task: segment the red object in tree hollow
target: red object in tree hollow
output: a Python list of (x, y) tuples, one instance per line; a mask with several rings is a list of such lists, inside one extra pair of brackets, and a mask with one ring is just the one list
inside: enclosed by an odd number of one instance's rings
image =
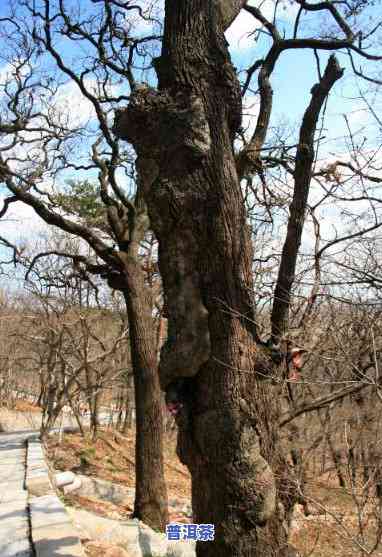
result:
[(167, 406), (167, 410), (174, 416), (178, 415), (180, 411), (183, 406), (183, 404), (179, 402), (170, 402), (165, 406)]
[(298, 348), (293, 348), (290, 352), (290, 360), (292, 364), (292, 369), (289, 375), (289, 381), (299, 381), (301, 377), (299, 371), (303, 368), (303, 363), (302, 358), (303, 354), (307, 352), (306, 350)]
[(292, 381), (299, 381), (301, 377), (299, 373), (294, 370), (290, 373), (289, 378), (289, 380)]

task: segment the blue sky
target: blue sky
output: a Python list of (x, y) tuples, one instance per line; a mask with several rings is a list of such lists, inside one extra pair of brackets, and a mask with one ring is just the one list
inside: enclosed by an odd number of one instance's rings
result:
[[(328, 140), (321, 150), (321, 157), (326, 158), (333, 152), (340, 155), (346, 152), (346, 147), (342, 139), (346, 132), (344, 113), (349, 117), (353, 131), (358, 133), (361, 140), (367, 125), (368, 144), (370, 148), (378, 144), (382, 135), (377, 123), (366, 113), (364, 103), (357, 98), (359, 85), (368, 95), (368, 99), (372, 100), (374, 87), (354, 79), (345, 53), (338, 52), (337, 56), (341, 65), (346, 68), (344, 77), (337, 83), (329, 100), (324, 134)], [(271, 127), (285, 121), (294, 131), (290, 139), (291, 144), (295, 142), (303, 113), (310, 99), (310, 88), (317, 82), (316, 62), (312, 52), (305, 50), (293, 50), (282, 54), (270, 79), (274, 90), (274, 106), (271, 122)], [(256, 28), (255, 18), (243, 11), (227, 32), (233, 62), (240, 71), (265, 54), (270, 44), (268, 37), (261, 33), (256, 43), (254, 35), (247, 35)], [(66, 83), (60, 90), (62, 105), (74, 119), (86, 118), (92, 123), (93, 115), (87, 104), (81, 100), (76, 85)], [(23, 220), (24, 226), (7, 224), (7, 228), (12, 234), (29, 239), (45, 228), (29, 208), (17, 204), (17, 210), (12, 215)], [(280, 0), (280, 28), (290, 35), (293, 19), (296, 13), (296, 4), (292, 1)], [(311, 36), (318, 33), (318, 25), (323, 29), (328, 25), (327, 18), (310, 17), (305, 18), (304, 36)], [(67, 41), (63, 47), (66, 57), (75, 65), (78, 61), (78, 55), (73, 46)], [(377, 1), (365, 14), (363, 21), (370, 17), (374, 23), (380, 15), (380, 7), (381, 1)], [(135, 31), (141, 34), (148, 34), (152, 32), (151, 26), (137, 22)], [(254, 126), (257, 109), (258, 97), (251, 97), (252, 128)], [(264, 13), (271, 17), (273, 6), (272, 0), (267, 0), (263, 3)], [(321, 68), (324, 69), (329, 53), (320, 53)], [(0, 15), (6, 11), (6, 2), (0, 2)], [(377, 98), (376, 111), (381, 114), (381, 101)], [(363, 63), (364, 67), (369, 66), (372, 73), (376, 65)], [(71, 0), (65, 4), (76, 5), (77, 0)], [(135, 0), (142, 5), (147, 4), (147, 0)], [(81, 0), (81, 6), (86, 6), (88, 0)], [(156, 2), (159, 12), (163, 2)], [(149, 72), (144, 72), (143, 79), (148, 79)], [(251, 86), (256, 90), (256, 76)], [(81, 146), (87, 154), (87, 147), (85, 143)], [(334, 210), (332, 220), (337, 218), (337, 214)], [(40, 65), (48, 60), (41, 58)], [(126, 89), (122, 83), (121, 91)], [(330, 210), (327, 211), (329, 223)], [(257, 5), (252, 0), (250, 4)], [(48, 66), (53, 67), (51, 61)], [(78, 172), (75, 177), (80, 178)], [(142, 78), (142, 74), (137, 77)]]
[[(286, 119), (291, 125), (300, 123), (305, 109), (310, 99), (310, 89), (317, 81), (316, 60), (312, 51), (300, 49), (282, 52), (270, 80), (274, 91), (271, 125)], [(328, 128), (325, 134), (328, 138), (335, 139), (338, 147), (338, 141), (347, 131), (343, 115), (348, 114), (355, 131), (359, 131), (367, 124), (370, 138), (381, 137), (381, 132), (375, 120), (370, 118), (365, 103), (359, 99), (359, 88), (371, 98), (374, 87), (368, 83), (355, 77), (351, 68), (346, 51), (338, 51), (336, 55), (341, 66), (345, 68), (344, 76), (335, 86), (331, 94), (327, 111), (327, 120)], [(254, 17), (243, 11), (227, 32), (233, 62), (239, 70), (244, 69), (266, 53), (270, 45), (270, 39), (262, 34), (256, 43), (254, 35), (248, 36), (254, 25)], [(284, 3), (285, 10), (281, 11), (280, 26), (287, 38), (291, 36), (296, 10), (292, 2)], [(371, 18), (373, 23), (381, 19), (381, 2), (378, 1), (366, 11), (361, 21), (366, 22)], [(326, 17), (317, 18), (316, 26), (312, 26), (312, 15), (308, 20), (304, 36), (316, 36), (319, 27), (328, 24)], [(362, 68), (367, 68), (370, 75), (374, 75), (378, 64), (363, 60), (356, 56), (355, 59), (358, 63), (362, 62)], [(319, 55), (322, 72), (330, 53), (321, 51)], [(265, 5), (265, 12), (271, 15), (273, 7)], [(382, 103), (377, 100), (376, 109), (381, 114)], [(381, 50), (380, 46), (374, 49), (374, 53), (379, 54)], [(252, 86), (256, 88), (256, 78), (252, 81)], [(381, 79), (382, 72), (379, 68), (379, 76)], [(259, 3), (249, 2), (254, 5)], [(357, 25), (353, 26), (357, 31)]]
[[(271, 123), (276, 124), (282, 119), (288, 121), (292, 126), (300, 122), (303, 113), (309, 101), (311, 87), (317, 80), (316, 63), (313, 52), (299, 49), (282, 53), (271, 78), (274, 91), (274, 106)], [(359, 123), (361, 127), (366, 115), (364, 103), (356, 98), (358, 94), (358, 86), (370, 93), (372, 86), (355, 79), (349, 66), (348, 58), (344, 52), (338, 52), (337, 56), (341, 65), (346, 68), (345, 75), (335, 87), (330, 99), (328, 114), (330, 118), (330, 137), (337, 138), (345, 132), (343, 113), (351, 114), (353, 124)], [(252, 15), (243, 10), (226, 34), (233, 61), (238, 70), (243, 70), (266, 53), (270, 45), (270, 39), (263, 34), (256, 36), (252, 33), (258, 26)], [(297, 4), (291, 0), (279, 0), (278, 27), (286, 37), (291, 36), (294, 21), (297, 11)], [(307, 15), (303, 18), (302, 36), (313, 36), (324, 30), (326, 26), (335, 30), (327, 16)], [(381, 0), (376, 0), (375, 5), (367, 9), (361, 19), (362, 23), (370, 26), (369, 17), (373, 23), (380, 17)], [(80, 47), (78, 41), (75, 47), (68, 41), (61, 41), (61, 47), (67, 58), (75, 65), (79, 59), (75, 49)], [(273, 16), (274, 1), (270, 0), (259, 2), (249, 0), (249, 4), (261, 6), (264, 14), (269, 18)], [(135, 32), (145, 35), (150, 33), (154, 30), (151, 25), (135, 18)], [(320, 51), (321, 68), (324, 69), (329, 53)], [(163, 0), (155, 0), (155, 9), (160, 13), (163, 9)], [(3, 1), (0, 5), (0, 15), (5, 14), (7, 10), (7, 2)], [(77, 6), (77, 0), (66, 0), (65, 6)], [(146, 7), (150, 0), (137, 0), (136, 4)], [(363, 61), (363, 66), (368, 68), (373, 72), (373, 63)], [(81, 0), (80, 6), (85, 10), (89, 0)], [(144, 72), (143, 79), (150, 79), (153, 73)], [(256, 89), (256, 75), (251, 86)], [(93, 13), (97, 6), (91, 3)], [(368, 120), (374, 128), (376, 123)], [(36, 5), (40, 4), (40, 0), (36, 0)], [(353, 26), (357, 31), (357, 23)], [(381, 105), (376, 108), (381, 111)]]

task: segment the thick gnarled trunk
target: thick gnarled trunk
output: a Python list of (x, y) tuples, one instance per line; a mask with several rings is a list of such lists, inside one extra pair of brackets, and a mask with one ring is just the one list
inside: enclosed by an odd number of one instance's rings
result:
[[(168, 390), (181, 378), (188, 378), (189, 393), (178, 421), (180, 426), (178, 454), (191, 471), (194, 522), (215, 524), (215, 542), (198, 543), (197, 554), (206, 557), (287, 555), (289, 551), (285, 527), (285, 507), (289, 503), (282, 490), (286, 475), (284, 458), (279, 454), (276, 426), (278, 387), (263, 379), (273, 370), (265, 352), (257, 345), (251, 296), (252, 286), (252, 251), (241, 190), (234, 159), (233, 138), (241, 119), (241, 95), (235, 71), (231, 64), (223, 31), (226, 24), (234, 15), (224, 17), (216, 5), (232, 5), (241, 3), (198, 0), (167, 0), (164, 39), (161, 57), (155, 61), (160, 90), (140, 88), (133, 96), (127, 110), (116, 115), (115, 133), (134, 144), (138, 155), (137, 164), (152, 225), (159, 242), (159, 260), (168, 315), (168, 339), (161, 352), (160, 379), (162, 388)], [(280, 478), (277, 494), (275, 474)]]

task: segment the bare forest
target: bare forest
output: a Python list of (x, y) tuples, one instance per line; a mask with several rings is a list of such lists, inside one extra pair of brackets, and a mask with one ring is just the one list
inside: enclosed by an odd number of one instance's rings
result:
[[(125, 518), (137, 518), (158, 533), (174, 522), (214, 525), (214, 540), (197, 541), (193, 555), (200, 557), (382, 556), (382, 236), (382, 25), (380, 0), (75, 0), (5, 0), (0, 7), (0, 401), (0, 425), (5, 432), (9, 419), (31, 420), (29, 426), (38, 429), (52, 465), (134, 488), (132, 506), (112, 510)], [(89, 502), (73, 495), (67, 504), (89, 508)], [(190, 510), (180, 516), (173, 497), (179, 497)]]

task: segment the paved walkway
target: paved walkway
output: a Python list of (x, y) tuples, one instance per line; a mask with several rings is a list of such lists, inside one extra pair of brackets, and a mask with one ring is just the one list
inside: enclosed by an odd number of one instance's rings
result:
[(0, 434), (0, 557), (32, 557), (33, 555), (30, 539), (30, 530), (28, 500), (28, 492), (24, 489), (26, 469), (26, 440), (31, 436), (36, 436), (35, 432), (24, 432)]
[(84, 557), (84, 553), (76, 531), (64, 506), (56, 494), (50, 481), (49, 472), (41, 445), (39, 441), (39, 432), (35, 430), (24, 430), (0, 434), (0, 557)]
[[(25, 415), (3, 411), (1, 417), (1, 426), (6, 429), (7, 433), (0, 433), (0, 557), (83, 557), (84, 553), (77, 534), (63, 505), (57, 496), (50, 481), (49, 472), (39, 440), (40, 415)], [(72, 417), (68, 417), (52, 431), (58, 432), (61, 428), (68, 429), (76, 426)], [(105, 414), (100, 414), (100, 423), (108, 423), (110, 417)], [(34, 428), (14, 431), (14, 427), (29, 427)], [(84, 423), (88, 423), (88, 417), (85, 416)]]

